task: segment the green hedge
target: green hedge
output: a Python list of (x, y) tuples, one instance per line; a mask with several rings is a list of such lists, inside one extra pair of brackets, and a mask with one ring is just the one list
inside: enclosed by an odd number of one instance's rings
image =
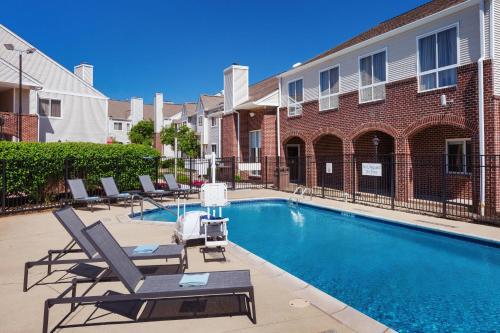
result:
[(141, 145), (124, 145), (114, 144), (110, 145), (87, 143), (26, 143), (0, 142), (0, 160), (5, 160), (6, 172), (7, 196), (12, 197), (22, 197), (31, 202), (46, 202), (57, 200), (64, 191), (64, 178), (81, 178), (85, 179), (88, 191), (92, 192), (100, 187), (100, 177), (114, 176), (120, 190), (131, 190), (139, 187), (138, 175), (143, 174), (156, 175), (159, 153), (152, 148)]

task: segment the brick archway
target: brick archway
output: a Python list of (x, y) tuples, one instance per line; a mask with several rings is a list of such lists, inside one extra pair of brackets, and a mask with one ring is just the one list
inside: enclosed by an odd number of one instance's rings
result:
[(377, 131), (382, 132), (394, 138), (395, 140), (400, 137), (400, 133), (393, 127), (385, 123), (377, 122), (369, 122), (371, 123), (366, 123), (359, 126), (349, 134), (349, 140), (354, 141), (364, 134), (368, 132), (375, 132)]
[(343, 141), (345, 140), (346, 136), (341, 130), (331, 127), (327, 127), (329, 128), (321, 128), (313, 132), (311, 135), (312, 141), (311, 139), (312, 144), (313, 144), (317, 143), (320, 139), (326, 135), (331, 135), (336, 137)]
[(430, 127), (443, 125), (446, 126), (451, 126), (470, 131), (474, 135), (477, 131), (477, 127), (475, 123), (463, 117), (447, 114), (443, 114), (441, 115), (434, 115), (422, 118), (417, 121), (413, 123), (404, 130), (402, 136), (407, 139), (412, 137), (423, 130)]

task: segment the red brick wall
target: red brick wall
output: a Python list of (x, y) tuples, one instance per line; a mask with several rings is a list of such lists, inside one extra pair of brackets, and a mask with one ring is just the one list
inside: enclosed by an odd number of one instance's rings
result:
[[(22, 124), (21, 128), (22, 132), (21, 137), (22, 141), (31, 142), (38, 142), (38, 115), (24, 114), (22, 116)], [(17, 137), (18, 133), (18, 115), (14, 113), (6, 112), (0, 112), (0, 116), (4, 118), (3, 134), (10, 138), (13, 137)]]
[(221, 154), (222, 157), (230, 157), (237, 156), (237, 114), (230, 114), (222, 118), (221, 127), (222, 125), (221, 132), (222, 138), (221, 143), (222, 147)]

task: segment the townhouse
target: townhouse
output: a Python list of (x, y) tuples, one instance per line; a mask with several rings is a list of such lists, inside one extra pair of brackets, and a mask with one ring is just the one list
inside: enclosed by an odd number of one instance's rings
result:
[[(108, 98), (102, 93), (93, 87), (93, 66), (88, 64), (80, 64), (71, 72), (39, 50), (35, 50), (32, 45), (2, 25), (0, 25), (0, 115), (3, 124), (2, 129), (3, 140), (52, 142), (57, 141), (81, 141), (105, 143), (107, 138), (107, 116)], [(23, 55), (23, 64), (22, 89), (19, 91), (19, 54), (16, 50), (25, 51)], [(23, 112), (19, 115), (20, 97)]]
[[(496, 212), (499, 208), (498, 168), (489, 168), (488, 180), (485, 173), (487, 157), (500, 154), (500, 127), (498, 95), (500, 91), (500, 67), (497, 61), (500, 49), (497, 45), (500, 6), (498, 1), (456, 0), (435, 0), (385, 22), (279, 75), (280, 91), (279, 128), (279, 151), (290, 165), (290, 180), (314, 186), (325, 182), (325, 167), (330, 175), (334, 167), (337, 177), (329, 180), (330, 186), (346, 192), (353, 187), (356, 191), (369, 192), (373, 177), (365, 175), (359, 166), (364, 162), (386, 162), (380, 180), (385, 186), (379, 194), (387, 194), (393, 186), (397, 200), (431, 199), (435, 198), (450, 201), (470, 193), (473, 209), (484, 213), (485, 205)], [(316, 165), (306, 176), (307, 163)], [(352, 155), (357, 159), (356, 169), (352, 168)], [(443, 173), (438, 167), (443, 164)]]
[[(148, 119), (153, 120), (153, 104), (144, 104), (143, 99), (138, 97), (132, 97), (129, 101), (123, 100), (114, 100), (110, 99), (108, 103), (108, 142), (118, 142), (126, 144), (130, 143), (130, 140), (128, 136), (131, 128), (140, 121), (144, 119)], [(145, 118), (144, 115), (146, 115), (150, 118)]]
[(238, 170), (248, 177), (261, 177), (261, 157), (266, 156), (276, 156), (278, 151), (277, 142), (277, 116), (279, 103), (278, 78), (271, 77), (249, 86), (249, 67), (234, 64), (224, 70), (224, 109), (222, 113), (221, 130), (222, 135), (221, 142), (222, 157), (237, 156)]
[(215, 153), (217, 157), (220, 157), (220, 144), (219, 140), (220, 136), (220, 118), (215, 114), (223, 109), (224, 102), (224, 98), (222, 93), (211, 95), (204, 94), (199, 97), (196, 110), (197, 116), (197, 124), (196, 128), (200, 141), (200, 156), (204, 157)]

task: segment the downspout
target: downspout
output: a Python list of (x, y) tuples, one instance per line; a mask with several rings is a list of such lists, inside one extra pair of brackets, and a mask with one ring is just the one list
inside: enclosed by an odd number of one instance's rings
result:
[(237, 114), (237, 154), (239, 160), (241, 158), (240, 153), (240, 115), (239, 111), (233, 109), (233, 112)]
[(278, 84), (278, 105), (276, 113), (277, 117), (276, 121), (277, 121), (276, 129), (277, 141), (277, 156), (280, 157), (281, 155), (281, 150), (280, 131), (280, 116), (281, 96), (281, 77), (279, 77)]
[(484, 217), (485, 209), (485, 145), (485, 139), (484, 116), (484, 71), (485, 49), (485, 40), (484, 31), (485, 27), (484, 0), (481, 0), (479, 9), (480, 31), (480, 58), (478, 61), (478, 88), (479, 100), (478, 98), (479, 106), (479, 140), (480, 174), (480, 215)]

